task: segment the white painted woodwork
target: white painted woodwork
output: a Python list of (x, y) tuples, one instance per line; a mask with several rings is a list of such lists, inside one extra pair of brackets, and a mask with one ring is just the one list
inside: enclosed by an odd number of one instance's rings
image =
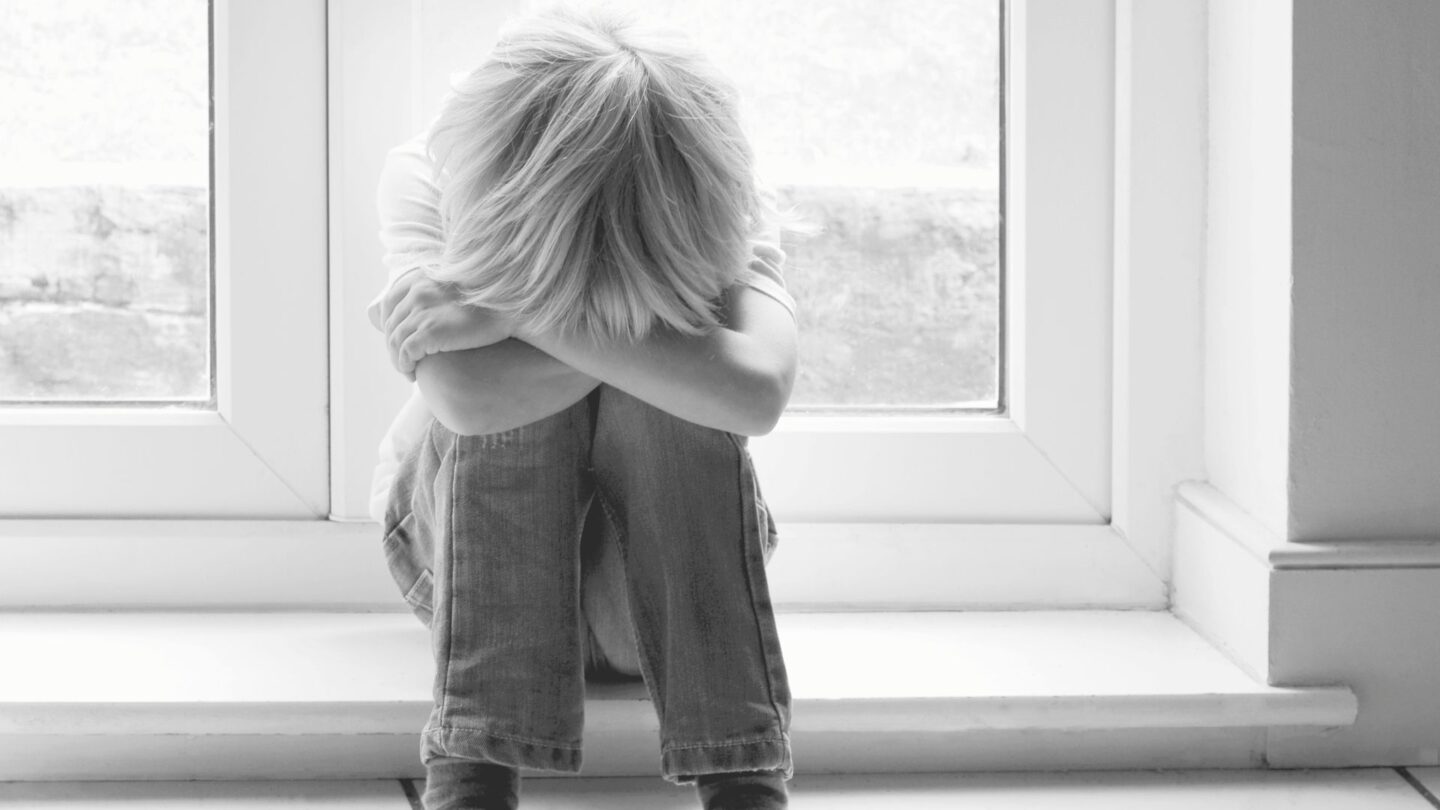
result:
[[(1281, 727), (1313, 733), (1354, 721), (1356, 697), (1347, 687), (1278, 688), (1256, 683), (1167, 613), (1144, 611), (1031, 611), (880, 614), (781, 614), (779, 628), (794, 701), (791, 732), (799, 772), (1113, 767), (1120, 762), (1218, 767), (1250, 762), (1262, 753), (1265, 733)], [(18, 665), (0, 671), (0, 779), (165, 778), (347, 778), (360, 774), (422, 775), (417, 736), (430, 710), (434, 670), (429, 633), (413, 614), (7, 613), (0, 622), (0, 645)], [(640, 776), (658, 768), (658, 724), (641, 682), (590, 685), (586, 711), (586, 774)]]
[(318, 518), (328, 514), (325, 180), (325, 8), (322, 0), (216, 0), (214, 41), (215, 359), (218, 403), (213, 411), (182, 408), (0, 407), (0, 517), (71, 518), (121, 517)]
[(1291, 234), (1291, 0), (1210, 0), (1208, 22), (1209, 53), (1206, 228), (1204, 288), (1205, 466), (1208, 479), (1274, 533), (1284, 538), (1288, 519), (1287, 470), (1289, 417)]
[[(386, 566), (379, 527), (371, 522), (297, 521), (0, 521), (0, 609), (46, 608), (132, 610), (146, 609), (380, 611), (409, 611)], [(766, 569), (772, 598), (779, 611), (801, 611), (1077, 608), (1163, 609), (1166, 603), (1166, 586), (1110, 527), (1098, 525), (1038, 524), (780, 524), (780, 544)]]
[(1204, 478), (1202, 343), (1201, 335), (1205, 200), (1206, 68), (1205, 5), (1187, 0), (1119, 0), (1116, 10), (1115, 197), (1113, 526), (1162, 579), (1170, 580), (1174, 527), (1172, 498), (1176, 482)]

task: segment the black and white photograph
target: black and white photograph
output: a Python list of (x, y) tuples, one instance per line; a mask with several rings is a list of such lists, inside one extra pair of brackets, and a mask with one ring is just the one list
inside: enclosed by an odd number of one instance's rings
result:
[(0, 810), (873, 810), (1440, 810), (1440, 0), (0, 0)]

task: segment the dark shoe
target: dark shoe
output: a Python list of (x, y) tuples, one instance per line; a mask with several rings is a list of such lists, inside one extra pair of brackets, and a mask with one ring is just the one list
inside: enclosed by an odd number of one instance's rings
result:
[(704, 810), (785, 810), (788, 806), (788, 796), (783, 775), (775, 771), (744, 772), (698, 775), (695, 784)]
[(422, 800), (423, 810), (516, 810), (519, 804), (520, 776), (517, 768), (485, 761), (440, 757), (427, 764), (426, 785)]

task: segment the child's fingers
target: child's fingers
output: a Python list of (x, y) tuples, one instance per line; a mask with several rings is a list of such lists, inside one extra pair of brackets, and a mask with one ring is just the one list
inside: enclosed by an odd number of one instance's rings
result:
[(384, 329), (387, 335), (391, 335), (410, 315), (413, 309), (408, 298), (404, 298), (395, 305), (385, 317)]
[(752, 249), (753, 253), (762, 260), (777, 265), (783, 265), (787, 255), (777, 245), (767, 242), (755, 242)]
[(393, 281), (381, 299), (380, 316), (382, 322), (388, 319), (391, 312), (406, 296), (411, 286), (415, 283), (417, 276), (414, 271), (419, 268), (411, 268), (403, 273)]
[(400, 350), (401, 372), (413, 378), (415, 367), (418, 363), (427, 353), (426, 342), (417, 331), (405, 340)]
[(402, 349), (405, 343), (414, 335), (414, 325), (409, 318), (395, 325), (393, 329), (387, 332), (387, 347), (392, 365), (399, 372), (406, 373), (407, 369), (404, 366)]
[(390, 322), (390, 318), (408, 290), (408, 285), (398, 283), (390, 288), (382, 298), (380, 304), (379, 318), (381, 322), (380, 328), (388, 333)]

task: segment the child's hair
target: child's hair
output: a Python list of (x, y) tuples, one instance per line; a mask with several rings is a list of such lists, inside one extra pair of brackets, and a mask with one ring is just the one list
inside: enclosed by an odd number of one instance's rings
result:
[(435, 162), (436, 178), (448, 171), (439, 202), (447, 240), (440, 266), (429, 271), (431, 278), (456, 285), (464, 302), (501, 310), (542, 331), (556, 330), (598, 337), (640, 339), (658, 323), (690, 335), (718, 326), (717, 299), (747, 266), (752, 237), (777, 225), (773, 203), (757, 191), (751, 148), (740, 127), (736, 94), (729, 82), (681, 34), (644, 24), (612, 8), (561, 6), (510, 22), (487, 61), (454, 84), (426, 144)]

